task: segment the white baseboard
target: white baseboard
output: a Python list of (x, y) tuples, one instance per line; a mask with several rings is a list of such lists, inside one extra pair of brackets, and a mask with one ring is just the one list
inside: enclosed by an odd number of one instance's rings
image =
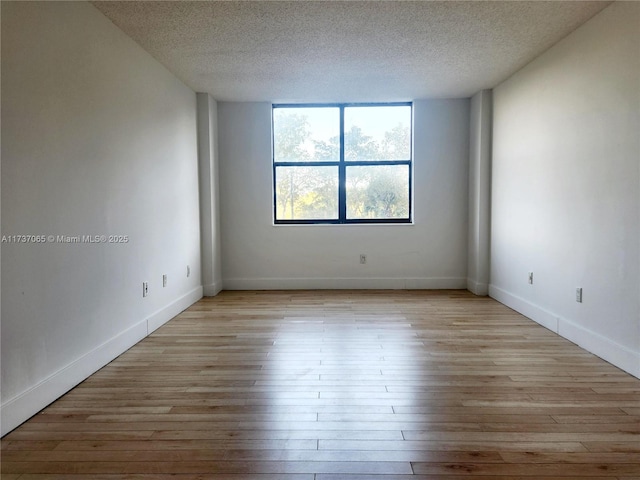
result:
[(480, 283), (470, 278), (467, 278), (467, 290), (474, 294), (478, 296), (487, 296), (489, 292), (489, 285), (485, 283)]
[(448, 278), (443, 278), (233, 278), (224, 280), (224, 290), (293, 290), (362, 289), (466, 289), (467, 283), (466, 278)]
[(222, 291), (223, 287), (222, 282), (216, 282), (216, 283), (205, 285), (203, 287), (203, 295), (206, 297), (213, 297), (217, 295)]
[(113, 337), (29, 389), (3, 403), (0, 409), (0, 436), (3, 436), (34, 415), (140, 341), (153, 331), (201, 298), (202, 298), (202, 287), (198, 287), (165, 307)]
[(496, 300), (515, 310), (566, 339), (617, 367), (640, 379), (640, 352), (636, 352), (605, 337), (598, 333), (579, 325), (572, 321), (557, 315), (539, 306), (495, 286), (491, 285), (489, 289), (489, 295)]
[(91, 351), (87, 353), (24, 392), (5, 402), (1, 409), (1, 435), (3, 436), (51, 403), (122, 353), (144, 338), (147, 334), (147, 321), (143, 320), (117, 335)]
[(173, 318), (181, 312), (196, 302), (203, 297), (203, 287), (199, 286), (194, 289), (151, 315), (146, 319), (147, 323), (147, 334), (151, 333)]
[(621, 345), (599, 334), (574, 323), (567, 319), (559, 318), (559, 335), (578, 345), (582, 348), (592, 353), (634, 376), (640, 379), (640, 352), (635, 352), (627, 347)]
[(489, 286), (489, 296), (529, 318), (555, 333), (558, 333), (558, 317), (551, 312), (505, 290), (499, 288), (493, 285)]

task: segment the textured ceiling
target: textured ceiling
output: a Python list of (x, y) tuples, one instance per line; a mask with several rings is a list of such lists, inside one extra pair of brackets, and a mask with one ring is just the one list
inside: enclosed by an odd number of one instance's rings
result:
[(610, 3), (578, 1), (469, 1), (297, 1), (212, 1), (196, 2), (100, 1), (92, 3), (126, 33), (194, 90), (211, 93), (214, 98), (225, 101), (386, 101), (441, 97), (468, 97), (482, 89), (493, 87), (578, 27)]

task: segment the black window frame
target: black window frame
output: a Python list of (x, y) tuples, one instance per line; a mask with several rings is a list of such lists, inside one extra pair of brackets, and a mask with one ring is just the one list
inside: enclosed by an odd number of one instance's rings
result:
[[(273, 221), (275, 225), (336, 224), (413, 224), (413, 102), (377, 102), (370, 103), (273, 103), (271, 111), (271, 140), (273, 211)], [(352, 107), (383, 107), (385, 106), (409, 106), (411, 110), (410, 139), (410, 158), (406, 160), (345, 160), (344, 129), (344, 118), (345, 108)], [(325, 161), (275, 162), (274, 117), (274, 111), (279, 108), (339, 108), (340, 146), (340, 157), (338, 161)], [(346, 166), (381, 166), (383, 165), (408, 165), (408, 216), (404, 218), (386, 218), (347, 219)], [(277, 219), (276, 171), (276, 167), (298, 167), (318, 166), (337, 166), (339, 174), (338, 185), (338, 219)]]

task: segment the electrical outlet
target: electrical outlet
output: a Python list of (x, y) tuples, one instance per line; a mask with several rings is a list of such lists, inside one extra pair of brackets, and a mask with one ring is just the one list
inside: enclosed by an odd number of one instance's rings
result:
[(360, 264), (366, 264), (367, 260), (367, 256), (364, 254), (360, 254)]
[(143, 297), (147, 297), (148, 295), (148, 282), (143, 282)]
[(528, 275), (528, 282), (529, 284), (533, 284), (533, 272), (529, 272)]
[(188, 264), (186, 267), (186, 276), (189, 277), (190, 277), (191, 269), (190, 271), (190, 267)]
[(577, 288), (576, 289), (576, 302), (581, 303), (582, 303), (582, 289), (583, 288), (579, 287)]
[(163, 274), (162, 280), (163, 286), (163, 288), (167, 286), (167, 274)]

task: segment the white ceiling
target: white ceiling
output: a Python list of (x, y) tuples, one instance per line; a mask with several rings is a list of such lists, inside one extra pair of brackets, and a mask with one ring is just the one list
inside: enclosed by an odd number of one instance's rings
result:
[(299, 1), (278, 1), (98, 1), (92, 3), (126, 33), (195, 91), (208, 92), (216, 99), (224, 101), (328, 102), (335, 101), (386, 101), (449, 97), (469, 97), (481, 89), (494, 87), (607, 6), (611, 2), (556, 1)]

